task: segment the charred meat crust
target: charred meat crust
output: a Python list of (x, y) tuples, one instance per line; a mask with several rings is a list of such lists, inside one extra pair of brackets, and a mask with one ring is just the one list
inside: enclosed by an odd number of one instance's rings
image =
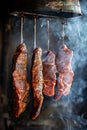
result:
[(43, 91), (43, 74), (42, 70), (43, 72), (42, 59), (42, 50), (39, 46), (39, 48), (36, 48), (34, 51), (34, 57), (32, 69), (32, 83), (33, 97), (34, 101), (33, 102), (33, 111), (31, 117), (34, 121), (37, 117), (38, 117), (41, 110), (42, 105), (44, 97), (43, 96), (42, 89)]
[(26, 46), (23, 42), (23, 44), (20, 44), (17, 48), (13, 57), (12, 66), (12, 89), (13, 87), (12, 94), (12, 116), (16, 118), (20, 116), (20, 114), (22, 114), (26, 108), (26, 107), (28, 103), (28, 95), (30, 86), (29, 85), (27, 81), (27, 51)]

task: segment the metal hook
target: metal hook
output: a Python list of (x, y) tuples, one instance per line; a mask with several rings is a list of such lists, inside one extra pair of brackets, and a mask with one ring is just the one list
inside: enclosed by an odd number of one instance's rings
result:
[(23, 43), (23, 30), (24, 20), (24, 16), (23, 12), (20, 13), (21, 21), (21, 43)]
[(48, 28), (47, 32), (48, 30), (48, 50), (49, 50), (50, 38), (50, 33), (49, 30), (50, 32), (49, 28), (50, 30), (49, 23), (50, 25), (49, 21), (49, 19), (47, 22)]
[(36, 21), (37, 23), (36, 17), (34, 17), (34, 50), (36, 47)]
[(62, 22), (62, 44), (64, 44), (65, 31), (64, 30), (65, 24), (67, 24), (67, 20), (64, 18), (63, 17), (61, 24)]

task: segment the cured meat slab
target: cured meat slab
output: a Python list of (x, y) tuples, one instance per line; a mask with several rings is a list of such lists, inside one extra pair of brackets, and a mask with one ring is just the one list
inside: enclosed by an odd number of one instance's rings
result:
[(56, 71), (57, 73), (55, 62), (55, 54), (51, 51), (49, 50), (46, 55), (44, 59), (43, 60), (43, 73), (44, 81), (43, 94), (47, 96), (54, 96), (55, 92), (55, 87), (54, 89), (56, 82)]
[(28, 97), (29, 89), (30, 87), (28, 82), (27, 81), (27, 49), (25, 43), (21, 44), (17, 47), (17, 48), (13, 57), (12, 64), (12, 90), (13, 88), (12, 95), (12, 108), (11, 113), (12, 111), (12, 116), (17, 118), (18, 116), (19, 118), (20, 114), (22, 114), (26, 108), (26, 107), (28, 103)]
[(73, 79), (74, 75), (74, 72), (73, 72), (71, 64), (73, 55), (73, 51), (69, 49), (68, 48), (64, 43), (63, 46), (61, 46), (58, 52), (58, 54), (56, 58), (56, 63), (57, 69), (59, 76), (57, 80), (57, 89), (58, 87), (55, 98), (57, 99), (57, 100), (61, 98), (62, 95), (66, 95), (69, 94)]
[(43, 96), (42, 89), (43, 91), (43, 74), (42, 70), (43, 72), (42, 59), (42, 49), (39, 47), (34, 50), (34, 55), (32, 56), (34, 56), (33, 60), (32, 73), (32, 84), (33, 98), (34, 99), (33, 102), (33, 110), (31, 118), (34, 120), (39, 116), (43, 102), (44, 97)]

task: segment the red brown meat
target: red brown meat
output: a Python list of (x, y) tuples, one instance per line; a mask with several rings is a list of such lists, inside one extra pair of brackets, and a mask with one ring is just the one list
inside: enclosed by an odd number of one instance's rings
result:
[(16, 117), (16, 118), (20, 116), (20, 113), (21, 115), (24, 111), (27, 105), (28, 101), (28, 94), (30, 86), (29, 85), (27, 81), (27, 49), (25, 44), (23, 43), (24, 44), (20, 44), (17, 48), (13, 57), (13, 62), (12, 69), (13, 67), (12, 74), (12, 85), (13, 89), (12, 98), (12, 116)]
[(67, 48), (67, 47), (65, 44), (61, 47), (60, 48), (58, 54), (56, 58), (56, 63), (57, 69), (59, 76), (57, 80), (57, 85), (58, 89), (56, 95), (56, 99), (60, 99), (62, 95), (66, 95), (69, 94), (73, 79), (74, 73), (71, 66), (71, 63), (73, 55), (73, 51)]
[(34, 59), (32, 69), (32, 83), (33, 97), (34, 98), (33, 107), (32, 117), (30, 117), (34, 120), (39, 116), (41, 109), (44, 97), (43, 96), (42, 89), (43, 91), (43, 75), (42, 70), (43, 72), (42, 59), (42, 50), (39, 46), (39, 48), (36, 48), (34, 51)]
[(43, 60), (43, 70), (44, 84), (43, 91), (44, 95), (49, 96), (54, 96), (55, 90), (54, 88), (56, 83), (56, 70), (55, 59), (55, 55), (52, 51), (48, 51), (46, 56)]

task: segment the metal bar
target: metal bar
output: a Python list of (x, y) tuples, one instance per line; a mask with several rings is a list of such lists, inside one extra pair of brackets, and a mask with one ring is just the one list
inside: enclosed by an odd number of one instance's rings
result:
[(65, 34), (64, 29), (64, 19), (62, 22), (62, 44), (64, 44), (64, 38)]
[(36, 17), (34, 17), (34, 50), (36, 47)]
[[(22, 12), (24, 15), (35, 17), (39, 17), (52, 18), (61, 18), (58, 16), (50, 15), (38, 13), (25, 12)], [(16, 11), (9, 14), (17, 17), (19, 17), (21, 13), (21, 12), (18, 12)]]
[(65, 31), (65, 25), (67, 25), (67, 19), (65, 18), (60, 19), (62, 20), (61, 24), (62, 22), (62, 43), (64, 44)]
[(48, 33), (48, 50), (49, 50), (50, 38), (50, 30), (49, 23), (49, 19), (47, 22), (48, 27), (48, 31), (47, 29)]
[(21, 16), (21, 43), (23, 43), (23, 30), (24, 20), (24, 16)]

